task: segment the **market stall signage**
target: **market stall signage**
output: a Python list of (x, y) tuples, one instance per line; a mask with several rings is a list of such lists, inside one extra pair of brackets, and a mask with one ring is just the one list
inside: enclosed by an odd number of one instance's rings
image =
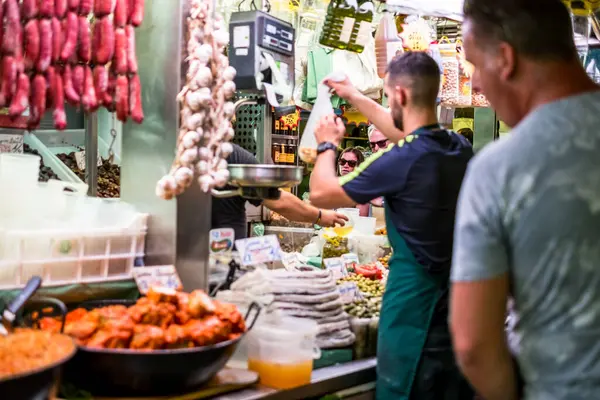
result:
[(342, 258), (340, 256), (335, 258), (328, 258), (323, 260), (323, 263), (326, 268), (333, 273), (333, 277), (336, 281), (343, 278), (347, 275), (346, 266)]
[(254, 237), (238, 240), (235, 241), (236, 247), (241, 257), (241, 262), (243, 266), (248, 266), (278, 261), (281, 261), (281, 248), (276, 235), (267, 235), (266, 236)]
[(403, 40), (403, 47), (413, 51), (427, 51), (431, 42), (431, 29), (425, 20), (420, 19), (417, 21), (403, 25), (403, 31), (400, 35)]
[(0, 134), (0, 153), (23, 153), (23, 134)]
[(338, 290), (340, 294), (341, 300), (343, 304), (349, 304), (354, 302), (363, 298), (358, 287), (355, 282), (347, 282), (338, 286)]
[(221, 229), (214, 229), (209, 232), (209, 249), (211, 253), (222, 253), (230, 251), (234, 248), (233, 247), (235, 236), (234, 230), (230, 228), (225, 228)]
[(139, 290), (141, 294), (146, 294), (151, 287), (158, 287), (167, 288), (175, 290), (181, 290), (183, 287), (179, 276), (173, 264), (168, 266), (137, 267), (133, 269), (133, 275)]

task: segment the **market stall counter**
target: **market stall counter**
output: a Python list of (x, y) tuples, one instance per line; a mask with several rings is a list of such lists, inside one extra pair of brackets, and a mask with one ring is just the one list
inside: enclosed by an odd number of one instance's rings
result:
[[(361, 386), (361, 390), (356, 390), (356, 395), (360, 394), (364, 394), (363, 398), (375, 398), (369, 397), (369, 393), (374, 393), (374, 384), (376, 376), (376, 358), (369, 358), (315, 370), (312, 375), (311, 384), (288, 390), (279, 390), (259, 385), (254, 386), (237, 392), (226, 394), (213, 398), (223, 400), (253, 400), (257, 399), (280, 400), (287, 400), (319, 398), (327, 395)], [(353, 397), (343, 397), (347, 399)]]

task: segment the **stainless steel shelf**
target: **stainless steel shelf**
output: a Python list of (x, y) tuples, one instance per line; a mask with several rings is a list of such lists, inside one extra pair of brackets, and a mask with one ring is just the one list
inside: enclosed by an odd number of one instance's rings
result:
[(289, 135), (285, 135), (273, 134), (271, 135), (272, 139), (287, 140), (297, 140), (300, 138), (297, 136)]

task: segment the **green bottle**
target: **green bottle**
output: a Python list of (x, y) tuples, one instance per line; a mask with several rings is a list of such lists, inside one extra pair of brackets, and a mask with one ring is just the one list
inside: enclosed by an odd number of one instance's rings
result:
[(358, 53), (362, 53), (365, 47), (372, 38), (372, 24), (374, 13), (374, 6), (372, 2), (367, 0), (360, 5), (355, 15), (355, 20), (350, 41), (347, 47), (347, 50)]
[(327, 10), (327, 13), (319, 41), (321, 45), (337, 49), (346, 49), (350, 41), (354, 25), (356, 12), (358, 7), (356, 0), (331, 0)]

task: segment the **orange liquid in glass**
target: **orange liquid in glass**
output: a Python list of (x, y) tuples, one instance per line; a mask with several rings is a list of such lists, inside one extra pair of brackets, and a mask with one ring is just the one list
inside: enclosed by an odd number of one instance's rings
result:
[(249, 359), (248, 362), (248, 369), (257, 372), (259, 375), (261, 384), (267, 386), (278, 389), (289, 389), (305, 385), (310, 383), (313, 366), (312, 360), (304, 362), (285, 364)]

